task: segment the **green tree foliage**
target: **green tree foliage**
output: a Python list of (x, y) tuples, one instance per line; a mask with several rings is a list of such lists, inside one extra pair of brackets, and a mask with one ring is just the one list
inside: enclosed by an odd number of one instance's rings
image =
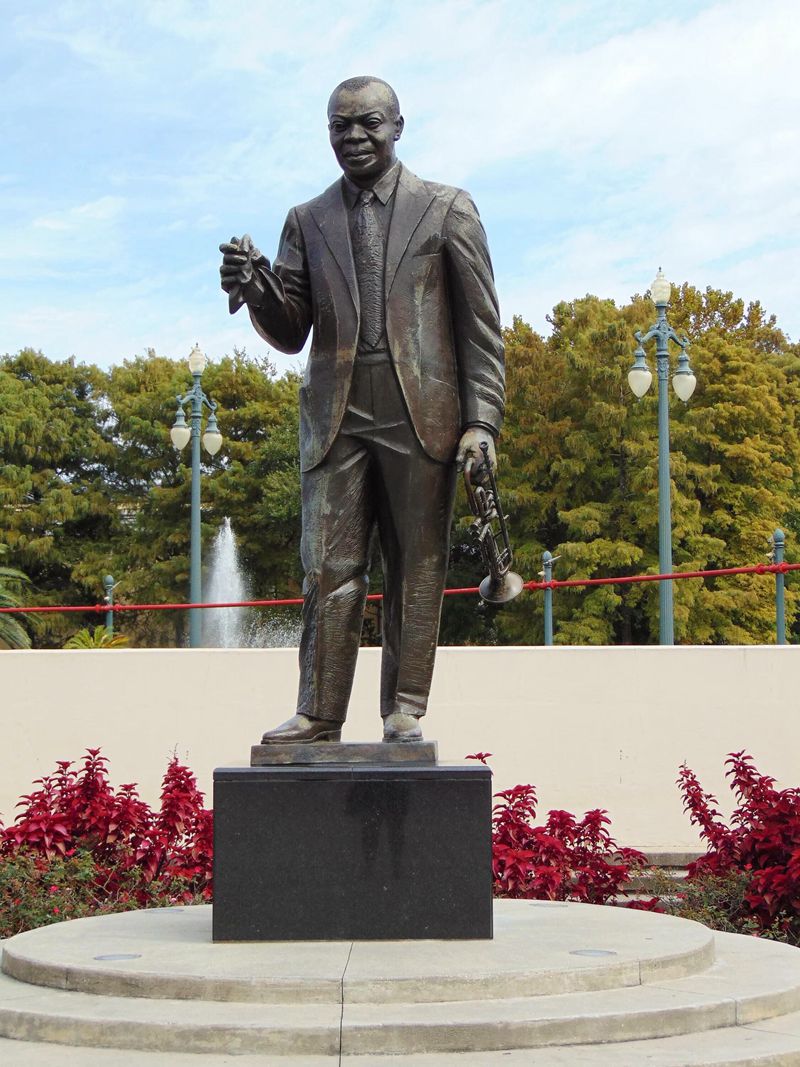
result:
[(276, 379), (273, 366), (267, 361), (252, 360), (240, 351), (207, 371), (208, 386), (219, 406), (219, 424), (225, 440), (224, 453), (217, 476), (211, 482), (208, 493), (209, 508), (215, 528), (227, 515), (236, 533), (239, 550), (257, 598), (266, 598), (300, 594), (302, 582), (299, 554), (300, 505), (299, 426), (298, 392), (301, 379), (293, 372)]
[[(192, 385), (187, 366), (149, 352), (107, 372), (71, 361), (51, 362), (29, 349), (0, 359), (0, 538), (9, 547), (7, 563), (31, 576), (29, 603), (98, 603), (103, 573), (120, 581), (117, 599), (131, 603), (186, 601), (189, 581), (190, 453), (177, 454), (168, 438), (178, 396)], [(555, 307), (547, 340), (517, 318), (506, 332), (508, 409), (500, 447), (499, 483), (516, 555), (516, 568), (527, 580), (538, 575), (545, 547), (558, 555), (555, 578), (582, 578), (658, 572), (657, 390), (636, 401), (627, 385), (636, 329), (647, 330), (656, 315), (650, 299), (637, 295), (625, 306), (588, 296)], [(726, 292), (683, 285), (674, 294), (669, 316), (674, 327), (689, 334), (698, 388), (687, 406), (670, 392), (674, 566), (681, 571), (763, 562), (769, 536), (778, 525), (787, 531), (787, 559), (794, 561), (800, 533), (797, 481), (800, 470), (800, 354), (757, 303), (747, 306)], [(203, 453), (202, 489), (204, 560), (220, 522), (230, 516), (255, 598), (297, 595), (301, 587), (297, 374), (277, 377), (271, 364), (238, 351), (206, 369), (202, 386), (216, 400), (224, 445), (214, 459)], [(774, 580), (750, 577), (675, 582), (676, 641), (703, 643), (771, 642), (774, 638)], [(654, 584), (555, 592), (556, 640), (562, 643), (654, 643), (658, 633), (658, 590)], [(442, 643), (537, 643), (543, 640), (542, 595), (533, 591), (502, 609), (484, 606), (476, 597), (446, 597), (441, 635)], [(459, 485), (448, 585), (475, 586), (486, 571), (469, 531), (468, 507)], [(184, 613), (121, 613), (116, 624), (136, 644), (181, 644), (186, 637)], [(38, 647), (61, 647), (75, 627), (99, 622), (97, 614), (78, 619), (56, 615), (37, 617), (33, 636)], [(377, 641), (380, 608), (371, 605), (364, 638)], [(786, 589), (789, 620), (796, 616), (792, 577)]]
[[(238, 351), (206, 369), (201, 384), (215, 403), (224, 446), (213, 459), (202, 449), (202, 526), (204, 561), (216, 530), (226, 516), (230, 518), (255, 598), (296, 595), (299, 590), (299, 529), (298, 376), (291, 373), (276, 379), (273, 365)], [(178, 395), (186, 392), (192, 383), (184, 363), (177, 363), (149, 354), (112, 369), (109, 375), (109, 401), (113, 415), (112, 430), (120, 455), (118, 488), (123, 497), (128, 529), (113, 573), (125, 576), (121, 592), (130, 604), (186, 601), (189, 578), (189, 544), (191, 465), (190, 445), (178, 455), (168, 438)], [(186, 622), (185, 614), (172, 612), (126, 620), (125, 625), (139, 640), (151, 643), (156, 632), (160, 643), (182, 643)]]
[[(697, 505), (703, 542), (690, 547), (704, 567), (713, 568), (764, 561), (768, 539), (778, 525), (789, 528), (792, 554), (800, 531), (796, 522), (797, 475), (800, 471), (800, 428), (797, 421), (799, 392), (797, 353), (758, 302), (746, 307), (731, 294), (709, 289), (703, 294), (684, 284), (677, 295), (673, 317), (677, 328), (685, 330), (693, 343), (693, 358), (702, 369), (702, 382), (675, 433), (675, 446), (683, 462), (677, 473), (687, 479), (683, 493), (692, 493)], [(680, 604), (689, 639), (698, 642), (745, 643), (774, 640), (774, 579), (743, 576), (711, 581), (704, 586), (690, 582)], [(791, 617), (797, 610), (790, 583), (788, 605)]]
[[(0, 537), (8, 545), (10, 560), (30, 576), (35, 604), (95, 602), (97, 579), (86, 584), (81, 564), (91, 546), (93, 552), (108, 544), (119, 520), (106, 480), (114, 461), (113, 448), (103, 428), (103, 374), (96, 368), (70, 361), (50, 362), (40, 353), (28, 349), (0, 359), (0, 503), (2, 518)], [(39, 615), (36, 628), (36, 644), (60, 646), (73, 624), (62, 615)]]
[[(176, 396), (184, 394), (192, 382), (186, 366), (149, 352), (143, 357), (139, 356), (109, 370), (107, 377), (107, 431), (114, 444), (114, 467), (109, 486), (117, 502), (121, 526), (112, 557), (93, 569), (96, 576), (108, 570), (119, 582), (116, 599), (130, 603), (182, 602), (188, 598), (190, 469), (185, 466), (188, 449), (181, 455), (173, 447), (168, 433), (176, 412)], [(117, 624), (142, 644), (181, 644), (187, 623), (183, 613), (165, 612), (118, 616)], [(207, 483), (212, 471), (210, 463), (202, 463), (202, 496), (206, 495)], [(210, 531), (204, 530), (206, 542)]]
[[(544, 547), (559, 555), (555, 578), (582, 578), (658, 572), (657, 389), (638, 402), (628, 390), (626, 375), (632, 361), (633, 331), (647, 328), (655, 317), (651, 301), (636, 297), (624, 307), (589, 296), (554, 308), (552, 335), (546, 342), (518, 318), (507, 333), (509, 411), (503, 441), (505, 463), (502, 475), (521, 569), (527, 578), (539, 572)], [(704, 294), (685, 284), (674, 295), (669, 317), (677, 330), (688, 332), (698, 389), (688, 406), (670, 394), (673, 554), (677, 571), (713, 568), (763, 562), (769, 535), (780, 524), (797, 536), (795, 471), (800, 469), (800, 439), (797, 427), (797, 353), (757, 303), (746, 308), (730, 294), (708, 289)], [(774, 639), (773, 580), (744, 577), (707, 582), (688, 580), (674, 584), (676, 640), (685, 642), (744, 643)], [(658, 631), (658, 596), (656, 584), (621, 587), (555, 593), (557, 640), (562, 643), (654, 642)], [(541, 595), (523, 595), (518, 603), (497, 617), (502, 641), (542, 640)]]
[[(14, 563), (25, 568), (32, 580), (31, 604), (95, 604), (102, 599), (102, 575), (109, 572), (120, 582), (116, 600), (138, 603), (184, 602), (188, 596), (191, 451), (175, 452), (169, 437), (178, 395), (188, 391), (192, 379), (185, 364), (147, 353), (106, 372), (72, 361), (51, 364), (41, 353), (26, 351), (0, 359), (0, 502), (3, 518), (2, 534)], [(292, 373), (276, 379), (272, 365), (237, 352), (204, 372), (203, 387), (218, 404), (218, 420), (225, 439), (222, 451), (212, 459), (202, 451), (203, 540), (205, 557), (218, 524), (229, 514), (242, 547), (256, 598), (296, 594), (299, 589), (299, 543), (298, 376)], [(187, 620), (181, 611), (118, 615), (118, 623), (136, 645), (182, 644)], [(57, 615), (38, 616), (36, 643), (39, 647), (61, 647), (74, 630), (76, 618)], [(98, 617), (86, 615), (87, 626)]]
[[(27, 575), (16, 569), (0, 565), (0, 608), (14, 608), (20, 606), (22, 593), (28, 581)], [(0, 617), (0, 647), (20, 649), (29, 648), (31, 643), (29, 634), (15, 614), (2, 613)], [(7, 545), (0, 545), (0, 558), (7, 554)]]

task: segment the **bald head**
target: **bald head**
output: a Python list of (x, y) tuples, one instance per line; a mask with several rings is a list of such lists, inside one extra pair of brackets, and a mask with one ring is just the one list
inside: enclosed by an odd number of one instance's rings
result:
[(363, 76), (346, 80), (338, 85), (331, 95), (328, 107), (328, 122), (330, 141), (339, 164), (349, 179), (362, 188), (370, 188), (389, 170), (396, 160), (395, 143), (401, 136), (404, 125), (395, 91), (385, 81), (371, 76)]
[(328, 116), (330, 117), (334, 110), (338, 94), (343, 93), (347, 94), (360, 93), (366, 90), (373, 94), (377, 94), (391, 111), (392, 117), (396, 119), (400, 117), (400, 107), (397, 95), (392, 87), (382, 79), (372, 76), (358, 76), (343, 81), (333, 90), (328, 103)]

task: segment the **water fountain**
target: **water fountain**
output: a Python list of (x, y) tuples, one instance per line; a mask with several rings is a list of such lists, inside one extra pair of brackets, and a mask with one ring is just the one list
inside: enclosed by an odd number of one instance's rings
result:
[[(229, 648), (290, 647), (299, 645), (300, 617), (298, 609), (287, 609), (292, 614), (282, 613), (279, 617), (273, 609), (222, 608), (205, 610), (203, 621), (203, 646)], [(212, 548), (205, 598), (207, 602), (239, 602), (251, 599), (251, 593), (242, 568), (230, 520), (227, 516), (216, 534)]]
[[(241, 568), (235, 539), (229, 518), (227, 516), (216, 534), (212, 549), (208, 582), (205, 599), (209, 602), (231, 602), (249, 599), (247, 585)], [(245, 647), (244, 634), (246, 608), (222, 608), (205, 610), (203, 618), (203, 644), (208, 647)]]

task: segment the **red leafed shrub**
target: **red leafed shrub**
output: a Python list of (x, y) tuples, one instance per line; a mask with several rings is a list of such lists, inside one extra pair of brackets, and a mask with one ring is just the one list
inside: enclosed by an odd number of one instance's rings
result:
[(747, 876), (747, 888), (744, 898), (749, 920), (755, 920), (759, 930), (800, 944), (800, 789), (777, 789), (773, 778), (757, 771), (752, 757), (743, 752), (730, 753), (726, 762), (729, 784), (738, 802), (728, 824), (723, 821), (716, 807), (717, 799), (703, 790), (695, 774), (684, 763), (677, 778), (686, 811), (708, 846), (708, 853), (689, 866), (688, 879), (698, 881), (719, 878), (738, 872)]
[[(542, 826), (535, 825), (537, 797), (532, 785), (518, 785), (495, 795), (498, 802), (493, 809), (493, 838), (492, 842), (494, 893), (496, 897), (565, 900), (602, 904), (621, 895), (632, 871), (642, 868), (647, 863), (644, 855), (633, 849), (618, 846), (607, 829), (611, 822), (605, 811), (598, 809), (586, 812), (580, 821), (567, 811), (551, 810)], [(466, 757), (486, 763), (488, 752)]]
[[(13, 825), (0, 829), (0, 883), (9, 883), (0, 905), (0, 936), (43, 922), (100, 912), (211, 899), (212, 886), (212, 813), (203, 807), (203, 796), (191, 771), (173, 757), (163, 777), (160, 808), (155, 811), (140, 799), (133, 783), (114, 789), (108, 779), (108, 761), (98, 749), (89, 749), (77, 770), (71, 761), (59, 761), (53, 773), (34, 782), (40, 788), (20, 799), (21, 811)], [(44, 907), (37, 894), (58, 895), (53, 907)]]

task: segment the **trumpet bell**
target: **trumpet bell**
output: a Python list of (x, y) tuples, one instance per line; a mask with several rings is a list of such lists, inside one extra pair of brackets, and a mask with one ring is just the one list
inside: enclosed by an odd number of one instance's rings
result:
[(484, 601), (499, 604), (506, 603), (517, 597), (524, 587), (524, 580), (520, 575), (512, 571), (507, 571), (497, 583), (491, 574), (484, 578), (479, 587), (479, 592)]

